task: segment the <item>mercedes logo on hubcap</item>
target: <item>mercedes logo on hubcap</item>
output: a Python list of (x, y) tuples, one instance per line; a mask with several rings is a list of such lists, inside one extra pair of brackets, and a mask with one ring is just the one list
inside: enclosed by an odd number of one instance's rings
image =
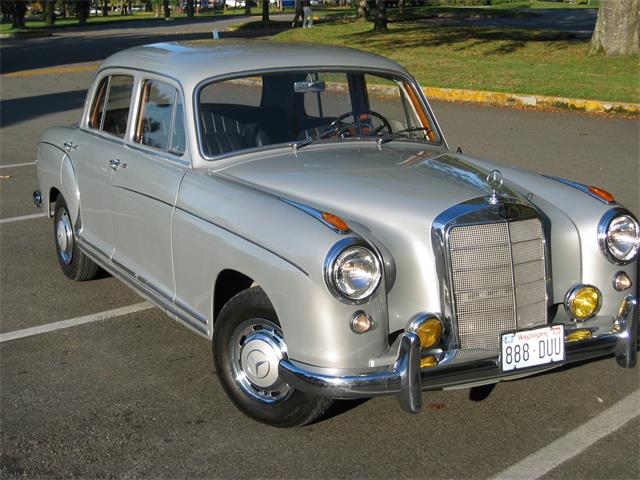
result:
[(247, 358), (247, 369), (250, 374), (256, 378), (263, 378), (267, 376), (270, 370), (269, 363), (264, 354), (258, 350), (253, 350)]

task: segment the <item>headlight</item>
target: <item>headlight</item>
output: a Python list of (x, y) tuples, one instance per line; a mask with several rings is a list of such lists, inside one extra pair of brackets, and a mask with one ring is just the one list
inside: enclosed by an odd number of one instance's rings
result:
[(609, 212), (602, 219), (599, 226), (599, 234), (600, 246), (603, 252), (613, 263), (624, 264), (631, 262), (636, 256), (640, 247), (640, 227), (637, 221), (629, 214), (622, 210), (617, 209)]
[(340, 300), (349, 303), (361, 303), (371, 296), (379, 284), (381, 276), (381, 266), (376, 254), (367, 247), (359, 245), (353, 245), (354, 239), (344, 239), (352, 245), (344, 246), (343, 242), (339, 242), (329, 254), (325, 266), (325, 279), (329, 288)]

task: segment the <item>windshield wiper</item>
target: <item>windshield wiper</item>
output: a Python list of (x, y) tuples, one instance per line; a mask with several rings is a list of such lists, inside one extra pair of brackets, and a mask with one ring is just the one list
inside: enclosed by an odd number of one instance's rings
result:
[(378, 144), (381, 145), (388, 142), (400, 137), (405, 137), (412, 138), (406, 134), (414, 132), (423, 131), (427, 135), (432, 132), (432, 129), (427, 127), (414, 127), (406, 129), (397, 131), (383, 136), (378, 139)]
[(296, 154), (299, 149), (313, 142), (314, 141), (310, 138), (305, 138), (307, 139), (300, 140), (293, 142), (289, 143), (289, 145), (292, 149), (294, 154)]

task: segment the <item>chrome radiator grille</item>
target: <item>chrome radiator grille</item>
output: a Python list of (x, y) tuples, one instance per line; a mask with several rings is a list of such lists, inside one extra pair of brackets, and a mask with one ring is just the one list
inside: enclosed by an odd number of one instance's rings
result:
[(546, 282), (542, 226), (537, 218), (522, 221), (453, 227), (449, 236), (449, 247), (452, 272), (454, 301), (461, 349), (498, 349), (500, 334), (504, 332), (546, 323)]

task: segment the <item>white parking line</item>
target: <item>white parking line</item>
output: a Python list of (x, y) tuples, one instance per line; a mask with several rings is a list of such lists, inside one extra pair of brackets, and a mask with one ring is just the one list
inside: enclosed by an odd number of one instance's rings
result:
[(579, 454), (602, 438), (612, 433), (640, 414), (640, 389), (632, 393), (608, 409), (571, 432), (534, 453), (497, 475), (493, 480), (538, 479), (556, 467)]
[(153, 305), (147, 302), (140, 303), (94, 314), (93, 314), (34, 327), (1, 334), (0, 335), (0, 343), (58, 330), (84, 324), (113, 318), (153, 308)]
[(37, 163), (35, 162), (28, 162), (26, 163), (20, 163), (14, 164), (0, 165), (0, 169), (5, 168), (11, 168), (27, 166), (35, 165)]
[(20, 216), (1, 219), (0, 220), (0, 224), (32, 219), (37, 218), (44, 217), (47, 215), (44, 213), (39, 213), (37, 214), (33, 214)]

